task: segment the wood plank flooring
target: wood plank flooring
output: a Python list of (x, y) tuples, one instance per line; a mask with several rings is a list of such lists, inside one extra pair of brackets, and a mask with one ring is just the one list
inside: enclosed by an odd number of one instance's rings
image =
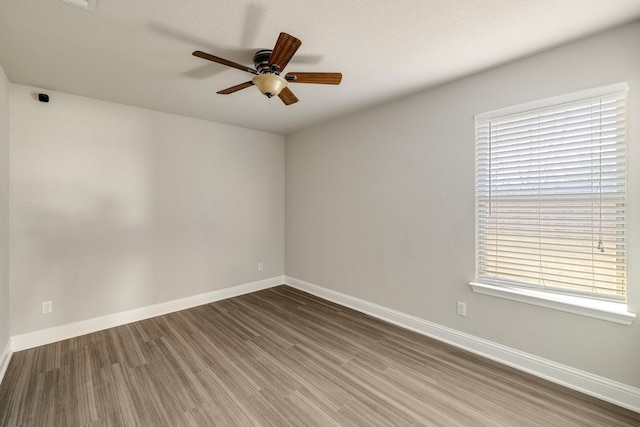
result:
[(573, 391), (285, 286), (274, 288), (20, 352), (14, 354), (0, 388), (0, 426), (422, 426), (640, 426), (640, 415)]

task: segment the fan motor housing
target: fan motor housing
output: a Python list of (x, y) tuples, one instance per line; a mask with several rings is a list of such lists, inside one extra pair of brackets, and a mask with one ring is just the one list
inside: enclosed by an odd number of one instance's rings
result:
[(259, 74), (274, 72), (269, 66), (269, 61), (273, 50), (267, 49), (257, 51), (254, 55), (253, 60), (255, 68)]

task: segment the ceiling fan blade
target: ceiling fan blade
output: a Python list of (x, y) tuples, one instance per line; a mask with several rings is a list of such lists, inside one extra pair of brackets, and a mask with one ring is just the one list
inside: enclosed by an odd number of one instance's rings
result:
[(227, 95), (246, 88), (253, 86), (255, 84), (251, 81), (247, 81), (249, 82), (242, 83), (223, 90), (216, 92), (219, 94)]
[(284, 69), (300, 46), (301, 45), (301, 41), (295, 37), (285, 33), (280, 33), (279, 37), (273, 50), (269, 62), (269, 66), (277, 65), (280, 72)]
[(298, 102), (298, 99), (288, 87), (284, 87), (278, 95), (285, 105), (290, 105), (294, 103)]
[(341, 83), (342, 75), (341, 73), (312, 72), (311, 72), (292, 72), (286, 74), (285, 79), (290, 82), (297, 83), (327, 84), (338, 85)]
[(230, 61), (207, 53), (200, 51), (194, 51), (191, 55), (212, 61), (221, 64), (234, 68), (253, 74), (257, 74), (257, 71), (252, 68)]

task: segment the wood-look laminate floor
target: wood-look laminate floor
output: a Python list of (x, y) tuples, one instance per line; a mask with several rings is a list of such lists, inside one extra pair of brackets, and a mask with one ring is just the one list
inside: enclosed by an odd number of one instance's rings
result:
[(282, 286), (16, 353), (14, 354), (0, 388), (0, 426), (409, 426), (640, 426), (640, 415), (559, 386), (285, 286)]

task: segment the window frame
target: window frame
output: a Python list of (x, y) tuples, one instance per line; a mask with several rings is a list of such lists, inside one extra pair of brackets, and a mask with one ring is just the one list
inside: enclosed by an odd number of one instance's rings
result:
[[(575, 293), (563, 293), (561, 289), (549, 290), (532, 286), (512, 286), (498, 282), (485, 283), (478, 279), (478, 253), (479, 249), (478, 234), (478, 192), (477, 181), (478, 177), (476, 174), (476, 188), (474, 192), (476, 203), (475, 217), (476, 221), (476, 235), (474, 249), (476, 256), (475, 280), (469, 284), (475, 292), (484, 294), (583, 315), (624, 324), (631, 324), (635, 318), (635, 314), (627, 311), (626, 301), (601, 300), (597, 296)], [(480, 122), (557, 106), (586, 99), (609, 95), (617, 92), (628, 91), (627, 82), (611, 85), (544, 99), (536, 101), (482, 113), (475, 116), (476, 126)], [(478, 140), (476, 135), (475, 141), (477, 150)]]

